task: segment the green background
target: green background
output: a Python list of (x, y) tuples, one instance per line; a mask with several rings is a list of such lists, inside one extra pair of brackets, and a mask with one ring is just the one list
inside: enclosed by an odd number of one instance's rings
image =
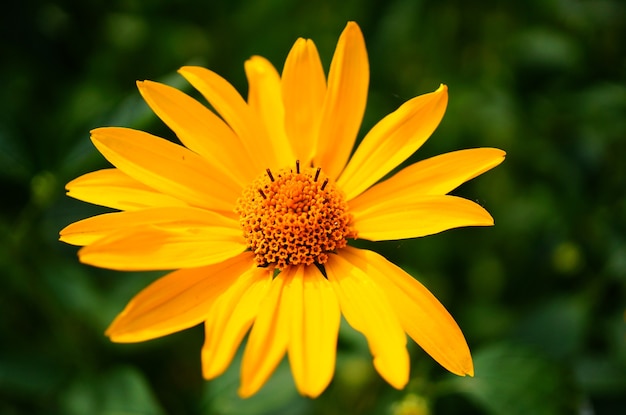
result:
[[(498, 414), (622, 414), (626, 405), (626, 46), (626, 3), (617, 0), (449, 1), (311, 1), (261, 0), (247, 1), (30, 1), (3, 4), (0, 28), (0, 247), (0, 414), (239, 414)], [(485, 146), (501, 148), (509, 153), (503, 165), (454, 191), (485, 206), (496, 218), (494, 228), (466, 228), (415, 240), (380, 243), (375, 248), (426, 284), (454, 315), (466, 335), (475, 359), (476, 378), (460, 378), (449, 374), (411, 342), (412, 380), (404, 391), (396, 391), (377, 377), (363, 337), (342, 327), (335, 380), (317, 401), (297, 395), (287, 365), (283, 364), (259, 394), (246, 401), (236, 397), (239, 361), (224, 375), (211, 383), (201, 379), (200, 356), (203, 334), (200, 327), (142, 344), (111, 344), (102, 332), (128, 300), (161, 273), (120, 273), (83, 266), (76, 260), (76, 248), (57, 242), (59, 229), (72, 222), (103, 210), (65, 197), (64, 184), (81, 174), (108, 166), (89, 141), (89, 129), (110, 125), (140, 128), (169, 138), (174, 137), (140, 99), (133, 82), (138, 79), (156, 80), (191, 91), (175, 70), (190, 63), (206, 66), (225, 76), (245, 95), (244, 60), (254, 54), (267, 56), (279, 69), (297, 36), (314, 38), (327, 69), (339, 34), (349, 19), (357, 21), (364, 32), (371, 64), (370, 96), (362, 133), (409, 98), (448, 84), (450, 100), (442, 125), (410, 161), (457, 149)]]

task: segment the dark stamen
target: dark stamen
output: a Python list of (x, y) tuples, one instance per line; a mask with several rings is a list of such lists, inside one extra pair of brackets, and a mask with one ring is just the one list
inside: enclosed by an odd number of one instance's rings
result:
[(324, 190), (324, 189), (328, 183), (329, 179), (327, 178), (326, 178), (323, 183), (320, 189), (323, 190)]
[(314, 181), (317, 182), (321, 169), (322, 168), (317, 168), (314, 178)]
[(296, 160), (296, 171), (298, 175), (300, 172), (300, 161), (298, 160)]
[(263, 198), (266, 199), (267, 199), (267, 198), (265, 194), (262, 189), (258, 189), (258, 191)]
[(270, 169), (268, 168), (267, 167), (266, 171), (271, 181), (273, 182), (275, 181)]

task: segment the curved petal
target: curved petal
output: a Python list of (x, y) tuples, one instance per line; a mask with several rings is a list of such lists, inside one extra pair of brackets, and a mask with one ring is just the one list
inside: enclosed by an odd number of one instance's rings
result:
[(80, 249), (78, 253), (80, 261), (87, 264), (110, 269), (130, 271), (137, 270), (164, 270), (182, 268), (191, 268), (218, 263), (233, 257), (244, 251), (247, 246), (239, 230), (219, 225), (213, 226), (188, 226), (177, 224), (159, 224), (155, 225), (144, 225), (118, 230)]
[(242, 360), (241, 369), (241, 384), (237, 394), (244, 398), (251, 396), (260, 389), (271, 375), (286, 352), (289, 338), (289, 334), (291, 306), (283, 296), (284, 286), (288, 281), (285, 273), (281, 273), (272, 280), (268, 293), (261, 303), (258, 314), (249, 336)]
[(64, 228), (60, 233), (60, 240), (69, 244), (83, 246), (91, 244), (105, 237), (121, 230), (125, 230), (147, 225), (154, 225), (163, 229), (176, 230), (183, 230), (193, 228), (212, 227), (232, 229), (234, 234), (240, 228), (237, 221), (223, 216), (213, 212), (191, 207), (158, 207), (134, 211), (107, 213), (81, 220), (73, 223)]
[(234, 281), (231, 286), (216, 302), (205, 322), (205, 341), (202, 351), (202, 368), (204, 378), (209, 379), (215, 378), (224, 372), (230, 364), (235, 353), (244, 336), (251, 326), (258, 312), (260, 303), (266, 295), (272, 280), (272, 273), (266, 268), (253, 267)]
[(409, 380), (410, 364), (409, 357), (406, 347), (406, 336), (391, 303), (395, 299), (386, 297), (375, 282), (359, 268), (355, 266), (342, 257), (343, 249), (339, 255), (330, 255), (325, 267), (328, 276), (328, 280), (338, 298), (342, 313), (350, 325), (365, 336), (374, 359), (374, 366), (383, 378), (395, 388), (400, 389), (404, 387)]
[(285, 167), (278, 163), (277, 155), (281, 151), (275, 148), (256, 113), (250, 109), (245, 101), (233, 86), (223, 78), (210, 70), (200, 67), (187, 66), (180, 69), (179, 73), (199, 91), (235, 132), (246, 149), (249, 157), (252, 161), (254, 169), (260, 174), (267, 168), (278, 168)]
[(447, 89), (446, 85), (441, 85), (435, 92), (419, 96), (408, 101), (375, 125), (359, 145), (337, 182), (338, 186), (344, 190), (347, 201), (357, 196), (413, 154), (430, 136), (439, 124), (444, 114), (448, 101)]
[(285, 107), (285, 129), (298, 160), (305, 166), (310, 165), (317, 143), (318, 124), (326, 92), (326, 81), (319, 55), (313, 41), (299, 38), (292, 48), (286, 60), (282, 75), (282, 94)]
[(199, 102), (175, 88), (159, 83), (149, 81), (137, 82), (140, 93), (151, 108), (172, 130), (186, 147), (200, 155), (214, 168), (234, 181), (242, 188), (255, 178), (257, 173), (251, 169), (252, 163), (238, 137), (219, 117)]
[(303, 395), (314, 398), (320, 395), (328, 385), (332, 379), (335, 367), (337, 340), (341, 315), (339, 305), (335, 294), (329, 283), (315, 266), (301, 266), (287, 271), (292, 277), (285, 286), (283, 294), (291, 305), (291, 322), (288, 355), (293, 375), (298, 391)]
[(155, 190), (132, 178), (115, 168), (105, 169), (85, 174), (69, 182), (66, 186), (68, 196), (93, 204), (126, 211), (137, 210), (153, 207), (178, 206), (189, 206), (184, 202), (174, 197)]
[(115, 127), (98, 128), (92, 131), (92, 141), (105, 158), (125, 174), (150, 187), (181, 200), (191, 205), (216, 210), (233, 211), (241, 188), (232, 181), (222, 181), (227, 178), (220, 174), (216, 175), (210, 165), (198, 155), (184, 147), (141, 131)]
[(279, 164), (285, 166), (293, 165), (296, 159), (285, 130), (285, 109), (282, 98), (281, 83), (280, 76), (272, 64), (265, 58), (258, 56), (254, 56), (245, 62), (245, 70), (249, 84), (248, 99), (248, 107), (255, 112), (267, 131), (277, 153)]
[(253, 255), (247, 252), (220, 263), (204, 267), (178, 270), (168, 274), (152, 283), (133, 298), (107, 329), (106, 334), (115, 342), (139, 342), (167, 335), (196, 325), (205, 320), (215, 301), (221, 295), (243, 274), (253, 266)]
[(408, 195), (422, 196), (433, 195), (445, 195), (460, 185), (500, 164), (504, 159), (505, 155), (504, 151), (492, 148), (479, 148), (452, 152), (436, 156), (416, 163), (402, 170), (389, 179), (374, 186), (349, 202), (352, 209), (359, 210), (367, 210), (368, 206), (375, 205), (384, 200), (404, 199)]
[(313, 164), (322, 168), (327, 175), (333, 179), (337, 178), (345, 166), (353, 147), (361, 125), (366, 105), (369, 81), (369, 64), (363, 36), (358, 25), (353, 22), (349, 22), (340, 37), (330, 67), (328, 79), (328, 88), (324, 102), (318, 135), (318, 144)]
[(375, 252), (347, 247), (340, 252), (352, 265), (360, 269), (372, 279), (391, 301), (390, 302), (404, 329), (415, 342), (440, 364), (451, 372), (461, 376), (468, 375), (473, 376), (474, 372), (472, 360), (469, 348), (460, 329), (452, 317), (444, 307), (428, 289), (404, 271)]
[(402, 197), (390, 200), (383, 200), (378, 203), (367, 206), (366, 210), (350, 209), (353, 216), (353, 226), (357, 231), (359, 238), (375, 241), (384, 240), (392, 240), (414, 238), (438, 233), (453, 228), (471, 226), (491, 226), (494, 222), (490, 214), (479, 205), (469, 200), (454, 196), (415, 196), (407, 194)]

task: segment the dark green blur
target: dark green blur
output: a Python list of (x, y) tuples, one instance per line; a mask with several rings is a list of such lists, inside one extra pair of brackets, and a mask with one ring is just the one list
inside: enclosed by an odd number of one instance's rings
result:
[[(249, 415), (373, 414), (394, 415), (459, 414), (547, 415), (556, 414), (622, 414), (626, 405), (626, 3), (620, 0), (442, 1), (315, 1), (257, 0), (248, 1), (33, 0), (3, 4), (0, 25), (0, 415), (29, 414), (90, 415), (136, 414)], [(89, 130), (103, 125), (139, 128), (169, 138), (174, 137), (142, 101), (133, 83), (140, 78), (161, 81), (192, 92), (175, 70), (190, 63), (206, 66), (225, 76), (245, 95), (244, 60), (254, 54), (268, 57), (279, 69), (297, 36), (314, 38), (327, 69), (337, 38), (348, 20), (357, 20), (365, 34), (371, 65), (370, 96), (362, 133), (410, 97), (448, 85), (450, 101), (446, 115), (435, 135), (409, 161), (453, 150), (484, 146), (503, 148), (508, 154), (504, 164), (456, 190), (456, 194), (478, 201), (494, 215), (496, 227), (453, 230), (417, 240), (380, 243), (375, 248), (427, 285), (456, 317), (474, 354), (476, 378), (459, 378), (446, 372), (410, 341), (413, 379), (404, 391), (395, 391), (375, 374), (364, 338), (342, 327), (335, 380), (322, 396), (314, 401), (298, 396), (285, 361), (258, 395), (245, 401), (236, 397), (239, 361), (223, 376), (212, 382), (202, 380), (199, 359), (204, 334), (200, 327), (142, 344), (111, 344), (103, 332), (133, 294), (162, 274), (113, 272), (80, 265), (74, 248), (58, 242), (58, 231), (67, 224), (104, 210), (64, 197), (64, 184), (81, 174), (108, 166), (89, 141)]]

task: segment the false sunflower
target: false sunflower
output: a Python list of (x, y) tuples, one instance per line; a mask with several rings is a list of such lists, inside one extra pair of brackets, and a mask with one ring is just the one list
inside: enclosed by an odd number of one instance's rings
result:
[(298, 39), (288, 55), (281, 75), (267, 60), (256, 55), (244, 63), (249, 87), (247, 102), (225, 79), (203, 67), (182, 67), (179, 72), (209, 102), (215, 113), (180, 90), (152, 81), (138, 82), (139, 91), (152, 110), (170, 127), (184, 146), (134, 129), (109, 127), (92, 130), (93, 145), (115, 167), (89, 173), (67, 183), (68, 196), (117, 210), (73, 223), (61, 231), (61, 241), (82, 247), (77, 254), (83, 263), (116, 270), (174, 270), (138, 293), (105, 332), (113, 342), (137, 342), (156, 338), (203, 323), (206, 335), (201, 354), (203, 376), (210, 380), (225, 371), (244, 337), (249, 334), (242, 359), (240, 396), (249, 397), (261, 388), (286, 353), (298, 391), (313, 398), (323, 392), (333, 377), (340, 316), (367, 339), (376, 370), (392, 387), (401, 388), (408, 382), (410, 364), (406, 346), (406, 333), (447, 370), (459, 375), (473, 375), (471, 354), (460, 328), (442, 305), (422, 284), (375, 252), (348, 246), (350, 239), (377, 241), (421, 237), (457, 227), (493, 225), (492, 216), (475, 202), (447, 194), (465, 182), (503, 162), (505, 152), (497, 149), (481, 148), (452, 152), (414, 163), (384, 181), (380, 180), (417, 150), (441, 122), (447, 103), (447, 88), (443, 85), (433, 92), (412, 98), (375, 125), (350, 156), (365, 110), (370, 71), (363, 36), (357, 24), (350, 21), (341, 35), (326, 79), (316, 47), (311, 40)]

